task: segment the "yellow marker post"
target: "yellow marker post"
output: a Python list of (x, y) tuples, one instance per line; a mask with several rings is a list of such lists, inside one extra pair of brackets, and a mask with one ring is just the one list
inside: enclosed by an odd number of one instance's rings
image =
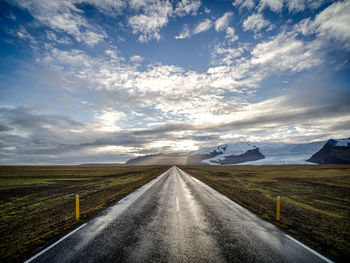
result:
[(79, 195), (76, 195), (76, 221), (80, 220), (79, 219)]
[(277, 196), (276, 209), (276, 220), (279, 221), (280, 219), (280, 196)]

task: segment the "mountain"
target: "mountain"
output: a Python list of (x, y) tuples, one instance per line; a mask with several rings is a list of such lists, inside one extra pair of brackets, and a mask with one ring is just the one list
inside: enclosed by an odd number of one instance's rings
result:
[(350, 164), (350, 138), (347, 139), (335, 140), (332, 139), (328, 141), (327, 142), (322, 148), (309, 159), (308, 160), (309, 162), (321, 164)]
[(148, 155), (137, 157), (129, 160), (124, 164), (127, 165), (186, 165), (187, 161), (187, 155), (179, 154), (156, 154), (152, 155)]
[(326, 163), (347, 163), (350, 159), (349, 155), (350, 147), (350, 139), (336, 139), (338, 140), (321, 141), (309, 143), (298, 143), (262, 142), (242, 142), (226, 144), (217, 146), (200, 148), (199, 150), (188, 154), (164, 154), (148, 155), (129, 160), (125, 165), (155, 165), (159, 164), (168, 165), (234, 165), (238, 164), (257, 165), (299, 164)]
[(214, 147), (203, 148), (189, 155), (187, 165), (226, 165), (237, 164), (260, 165), (267, 165), (271, 164), (275, 165), (282, 164), (311, 164), (305, 160), (307, 160), (316, 152), (320, 150), (325, 143), (325, 141), (318, 142), (298, 144), (271, 142), (256, 142), (252, 143), (248, 142), (242, 142), (238, 143), (226, 144)]
[(189, 155), (187, 161), (187, 165), (224, 165), (242, 163), (249, 161), (253, 161), (265, 158), (265, 156), (260, 153), (259, 149), (256, 145), (246, 142), (238, 142), (240, 143), (226, 144), (222, 145), (213, 147), (203, 148), (198, 151), (193, 153)]
[(317, 142), (296, 144), (289, 143), (267, 142), (256, 143), (259, 147), (260, 151), (266, 158), (252, 162), (248, 162), (244, 164), (253, 165), (272, 165), (295, 164), (312, 164), (306, 160), (315, 153), (321, 149), (326, 142), (324, 141)]

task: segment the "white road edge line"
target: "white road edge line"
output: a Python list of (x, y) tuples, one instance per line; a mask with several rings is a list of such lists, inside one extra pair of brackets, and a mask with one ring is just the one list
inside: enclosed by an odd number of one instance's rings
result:
[[(60, 239), (61, 240), (59, 240), (40, 252), (35, 255), (29, 259), (25, 261), (24, 262), (24, 263), (28, 263), (32, 261), (38, 257), (43, 254), (47, 251), (55, 246), (79, 230), (87, 225), (87, 223), (85, 223), (79, 227)], [(160, 180), (161, 177), (163, 176), (171, 170), (171, 167), (170, 169), (166, 171), (149, 182), (133, 191), (123, 198), (116, 203), (118, 204), (124, 201), (137, 192), (145, 188), (145, 186), (153, 185), (155, 183)]]
[(179, 212), (179, 206), (178, 197), (176, 197), (176, 204), (177, 212)]
[(85, 223), (79, 227), (71, 232), (65, 236), (63, 237), (59, 240), (48, 247), (35, 255), (29, 259), (25, 261), (24, 262), (24, 263), (28, 263), (32, 261), (43, 254), (47, 251), (55, 246), (79, 230), (87, 225), (87, 223)]
[[(297, 240), (290, 236), (286, 234), (285, 235), (286, 237), (293, 241), (307, 250), (320, 258), (328, 263), (334, 263), (334, 262), (327, 258), (323, 256), (309, 247)], [(176, 167), (178, 170), (192, 177), (192, 179), (193, 179), (199, 183), (215, 191), (220, 195), (235, 205), (241, 208), (246, 210), (251, 213), (250, 211), (233, 201), (224, 195), (218, 192), (217, 191), (201, 181), (185, 172), (179, 168), (177, 167)], [(256, 216), (255, 213), (254, 215)]]
[(307, 250), (320, 258), (325, 261), (329, 263), (334, 263), (334, 262), (323, 256), (309, 247), (297, 240), (290, 236), (286, 234), (285, 235), (286, 237), (293, 241)]

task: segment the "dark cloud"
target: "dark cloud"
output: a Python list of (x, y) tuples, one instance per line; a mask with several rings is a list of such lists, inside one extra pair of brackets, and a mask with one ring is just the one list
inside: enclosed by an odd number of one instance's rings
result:
[(14, 130), (12, 128), (4, 124), (1, 124), (0, 122), (0, 132), (5, 131), (9, 131)]
[[(298, 123), (305, 123), (305, 127), (314, 127), (307, 123), (312, 120), (326, 120), (348, 114), (350, 110), (350, 96), (350, 92), (334, 92), (325, 96), (315, 95), (314, 97), (304, 98), (302, 92), (288, 91), (281, 101), (272, 105), (262, 113), (243, 119), (215, 125), (200, 125), (170, 122), (151, 128), (122, 130), (117, 132), (100, 132), (89, 130), (87, 124), (80, 123), (66, 116), (41, 114), (30, 108), (20, 107), (0, 108), (0, 115), (3, 122), (0, 126), (2, 132), (0, 136), (2, 163), (66, 163), (124, 161), (134, 154), (148, 154), (162, 152), (169, 152), (173, 150), (172, 145), (164, 146), (154, 149), (147, 149), (147, 144), (160, 140), (178, 141), (185, 140), (192, 140), (200, 144), (218, 144), (221, 132), (237, 132), (253, 128), (258, 132), (273, 130), (280, 127)], [(95, 147), (101, 147), (110, 145), (135, 147), (128, 152), (119, 152), (115, 154), (109, 154), (105, 152), (96, 152), (89, 150)], [(334, 123), (329, 127), (330, 131), (349, 130), (350, 124), (349, 120)], [(84, 130), (80, 133), (73, 133), (71, 128)], [(311, 139), (301, 136), (295, 135), (293, 139)], [(314, 139), (323, 137), (315, 134)], [(11, 132), (16, 129), (16, 134)], [(254, 130), (249, 132), (254, 134)]]

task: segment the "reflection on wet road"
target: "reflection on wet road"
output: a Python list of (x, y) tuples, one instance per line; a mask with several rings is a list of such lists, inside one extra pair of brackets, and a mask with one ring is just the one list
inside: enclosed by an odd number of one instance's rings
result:
[(86, 226), (77, 231), (44, 253), (36, 257), (32, 262), (325, 262), (325, 260), (309, 251), (289, 238), (276, 227), (264, 221), (245, 209), (241, 207), (203, 183), (185, 173), (176, 167), (171, 169), (106, 210), (99, 216), (87, 222)]

